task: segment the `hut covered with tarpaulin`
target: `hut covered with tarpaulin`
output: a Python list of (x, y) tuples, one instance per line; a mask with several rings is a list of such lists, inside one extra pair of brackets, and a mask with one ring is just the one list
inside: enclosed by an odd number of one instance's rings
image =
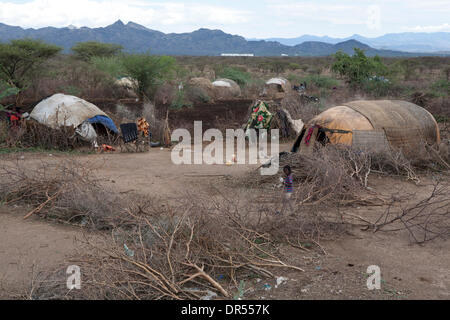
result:
[(378, 100), (376, 101), (353, 101), (328, 109), (308, 122), (297, 139), (292, 149), (293, 152), (307, 153), (312, 152), (312, 147), (316, 141), (327, 143), (348, 145), (360, 149), (379, 151), (391, 148), (399, 149), (410, 152), (414, 150), (425, 142), (429, 144), (436, 144), (440, 142), (440, 136), (438, 124), (432, 115), (423, 108), (412, 103), (398, 100)]
[(95, 143), (98, 131), (103, 130), (110, 131), (115, 134), (120, 133), (112, 120), (101, 110), (93, 104), (77, 97), (63, 94), (56, 94), (43, 100), (35, 106), (30, 115), (31, 118), (44, 125), (54, 129), (61, 127), (72, 127), (76, 129), (75, 132), (84, 140)]
[(227, 98), (235, 98), (240, 96), (241, 94), (241, 90), (238, 84), (234, 81), (230, 79), (222, 78), (218, 79), (211, 83), (214, 87), (215, 92), (215, 96), (220, 99)]

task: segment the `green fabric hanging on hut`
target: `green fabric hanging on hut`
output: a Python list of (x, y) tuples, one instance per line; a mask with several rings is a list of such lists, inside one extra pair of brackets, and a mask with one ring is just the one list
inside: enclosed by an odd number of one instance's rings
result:
[(249, 120), (248, 121), (246, 130), (247, 129), (270, 129), (271, 122), (273, 117), (272, 113), (270, 113), (268, 109), (268, 105), (264, 102), (262, 101), (258, 101), (252, 108), (252, 113)]

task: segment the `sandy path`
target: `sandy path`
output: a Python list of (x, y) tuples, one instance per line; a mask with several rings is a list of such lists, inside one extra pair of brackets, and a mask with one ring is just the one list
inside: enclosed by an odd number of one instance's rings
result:
[(10, 210), (0, 205), (0, 299), (6, 299), (13, 298), (17, 294), (26, 294), (30, 288), (33, 272), (37, 272), (54, 267), (63, 262), (67, 256), (74, 252), (75, 248), (74, 240), (81, 235), (80, 229), (59, 225), (53, 225), (34, 217), (26, 221), (23, 220), (23, 211), (15, 210)]

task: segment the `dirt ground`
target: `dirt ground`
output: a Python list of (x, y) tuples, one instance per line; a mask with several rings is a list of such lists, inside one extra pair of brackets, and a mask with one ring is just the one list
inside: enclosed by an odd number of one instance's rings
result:
[[(407, 234), (401, 232), (393, 233), (375, 233), (363, 231), (355, 227), (335, 240), (321, 242), (322, 252), (300, 250), (287, 245), (280, 249), (291, 262), (305, 269), (305, 272), (278, 272), (277, 276), (287, 278), (285, 282), (277, 285), (275, 279), (270, 280), (254, 279), (246, 283), (245, 299), (450, 299), (450, 241), (435, 240), (422, 246), (411, 245)], [(240, 177), (256, 167), (245, 165), (172, 165), (170, 150), (156, 148), (147, 153), (125, 153), (89, 155), (18, 154), (1, 156), (0, 161), (16, 158), (31, 167), (42, 161), (58, 161), (68, 158), (74, 159), (97, 169), (97, 174), (108, 185), (121, 192), (135, 192), (157, 195), (169, 201), (175, 201), (180, 194), (191, 192), (208, 192), (211, 185), (226, 190), (227, 185), (224, 181)], [(0, 298), (7, 299), (27, 296), (35, 272), (62, 264), (77, 248), (76, 241), (84, 233), (80, 228), (52, 223), (36, 217), (26, 220), (22, 220), (29, 208), (0, 206)], [(404, 193), (427, 191), (429, 187), (425, 182), (418, 186), (401, 178), (386, 178), (373, 178), (370, 187), (381, 193)], [(367, 269), (372, 264), (381, 268), (382, 289), (370, 291), (366, 287)], [(370, 216), (384, 209), (379, 207), (360, 208), (356, 207), (347, 209), (362, 215)], [(290, 146), (285, 144), (280, 149), (286, 149)]]

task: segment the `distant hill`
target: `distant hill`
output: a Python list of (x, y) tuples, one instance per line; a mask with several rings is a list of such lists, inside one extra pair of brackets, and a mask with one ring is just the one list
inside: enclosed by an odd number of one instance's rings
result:
[(300, 44), (292, 46), (275, 41), (258, 40), (250, 41), (241, 36), (228, 34), (220, 30), (200, 29), (194, 32), (177, 34), (173, 33), (167, 34), (147, 28), (134, 22), (124, 23), (120, 20), (106, 27), (98, 28), (90, 28), (86, 27), (78, 28), (71, 26), (63, 28), (48, 27), (37, 29), (25, 29), (0, 23), (0, 41), (4, 42), (12, 39), (25, 38), (41, 39), (46, 42), (55, 44), (64, 48), (65, 52), (69, 52), (71, 47), (78, 42), (89, 41), (96, 41), (108, 43), (116, 43), (122, 45), (127, 52), (140, 53), (149, 51), (153, 54), (180, 55), (200, 55), (216, 56), (222, 53), (252, 53), (258, 56), (279, 56), (283, 55), (296, 56), (327, 56), (341, 50), (349, 54), (353, 53), (353, 48), (357, 47), (365, 50), (368, 55), (372, 56), (377, 54), (381, 56), (416, 56), (421, 54), (387, 50), (381, 50), (373, 48), (368, 45), (356, 40), (348, 40), (335, 43), (328, 43), (324, 41), (304, 41)]
[(391, 33), (379, 37), (371, 38), (366, 37), (356, 34), (346, 38), (335, 38), (324, 36), (303, 35), (296, 38), (275, 38), (265, 39), (268, 41), (276, 41), (289, 46), (294, 46), (302, 43), (306, 41), (317, 41), (334, 44), (353, 39), (371, 46), (372, 47), (378, 49), (382, 49), (412, 52), (446, 52), (450, 51), (450, 32), (418, 33), (408, 32), (406, 33)]

